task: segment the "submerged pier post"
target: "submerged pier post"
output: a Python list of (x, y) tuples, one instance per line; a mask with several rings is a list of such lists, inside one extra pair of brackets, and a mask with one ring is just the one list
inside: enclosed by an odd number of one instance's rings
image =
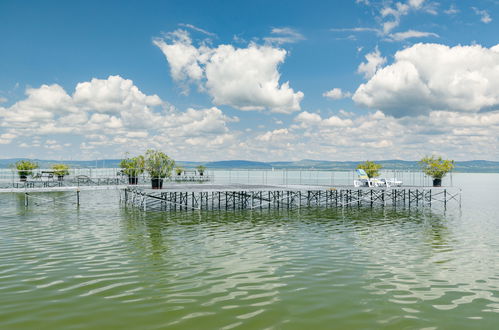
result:
[[(200, 209), (223, 209), (227, 210), (250, 209), (309, 207), (333, 207), (364, 206), (374, 208), (378, 206), (385, 207), (389, 205), (396, 207), (408, 203), (409, 207), (420, 207), (433, 206), (433, 198), (439, 202), (438, 195), (443, 196), (443, 203), (444, 207), (454, 199), (460, 206), (461, 200), (461, 190), (456, 192), (451, 188), (447, 194), (447, 189), (441, 188), (394, 188), (388, 189), (381, 187), (375, 187), (352, 188), (343, 186), (337, 188), (315, 187), (305, 186), (298, 188), (271, 187), (262, 189), (257, 185), (243, 188), (236, 186), (228, 186), (216, 187), (209, 190), (190, 186), (163, 193), (146, 189), (135, 189), (125, 188), (120, 195), (120, 201), (124, 198), (126, 207), (129, 204), (143, 211), (162, 210), (166, 211)], [(29, 193), (25, 191), (25, 206), (29, 205)], [(77, 204), (79, 205), (80, 188), (76, 192)]]
[(447, 191), (448, 190), (444, 189), (444, 206), (446, 209), (447, 201)]

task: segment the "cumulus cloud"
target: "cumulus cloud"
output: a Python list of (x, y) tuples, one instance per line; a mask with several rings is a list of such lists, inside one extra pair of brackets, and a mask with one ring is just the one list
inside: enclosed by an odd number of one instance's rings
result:
[[(267, 45), (258, 45), (252, 42), (245, 48), (237, 48), (231, 45), (220, 45), (214, 48), (203, 45), (195, 48), (187, 32), (182, 30), (178, 30), (168, 35), (167, 39), (154, 39), (154, 44), (161, 49), (169, 64), (172, 78), (182, 84), (195, 83), (201, 91), (208, 93), (215, 105), (228, 105), (240, 110), (262, 110), (267, 109), (272, 112), (289, 113), (300, 110), (300, 103), (304, 96), (302, 92), (296, 92), (289, 86), (289, 82), (279, 84), (280, 74), (277, 67), (284, 61), (287, 54), (286, 50)], [(280, 29), (281, 34), (284, 29)]]
[[(142, 101), (140, 108), (124, 100), (140, 96), (129, 85), (122, 82), (118, 86), (127, 86), (130, 95), (124, 95), (121, 88), (117, 89), (115, 101), (111, 102), (114, 110), (91, 109), (88, 102), (75, 101), (76, 88), (73, 94), (63, 93), (57, 88), (52, 88), (60, 97), (54, 97), (45, 86), (31, 89), (25, 98), (7, 108), (0, 107), (0, 149), (4, 154), (9, 145), (21, 150), (19, 155), (35, 152), (38, 158), (64, 155), (86, 159), (120, 157), (123, 152), (155, 148), (163, 150), (176, 159), (187, 160), (247, 159), (267, 161), (310, 158), (338, 160), (345, 159), (362, 160), (369, 154), (369, 159), (383, 159), (390, 158), (417, 159), (427, 152), (444, 153), (450, 157), (460, 159), (484, 158), (482, 150), (487, 150), (487, 158), (496, 160), (499, 156), (499, 110), (481, 111), (466, 111), (432, 110), (425, 114), (417, 114), (417, 118), (407, 117), (395, 117), (377, 110), (362, 115), (342, 110), (332, 114), (304, 111), (299, 112), (288, 125), (281, 122), (279, 128), (267, 129), (263, 126), (242, 132), (231, 130), (230, 123), (240, 120), (235, 117), (230, 117), (217, 107), (197, 109), (190, 108), (182, 112), (167, 105), (163, 102), (159, 106), (147, 105), (148, 94), (138, 91), (146, 96), (137, 98)], [(29, 102), (31, 95), (36, 95), (43, 106), (42, 110), (52, 114), (49, 120), (42, 119), (32, 122), (5, 121), (5, 112), (22, 111), (21, 106), (33, 106)], [(145, 128), (138, 127), (125, 118), (128, 113), (148, 114), (143, 107), (153, 114), (154, 120)], [(108, 78), (111, 82), (105, 83), (101, 81), (94, 86), (100, 86), (102, 95), (106, 94), (113, 79)], [(68, 106), (68, 110), (60, 109), (61, 101)], [(499, 47), (487, 51), (499, 53)], [(40, 99), (41, 95), (48, 95), (46, 100)], [(381, 74), (382, 68), (375, 76)]]
[(152, 42), (158, 47), (159, 47), (165, 56), (170, 66), (170, 73), (173, 79), (177, 81), (182, 82), (189, 80), (197, 82), (203, 78), (204, 71), (201, 66), (205, 59), (211, 52), (210, 48), (204, 47), (197, 48), (192, 45), (192, 42), (188, 32), (184, 30), (177, 30), (168, 34), (168, 38), (173, 42), (168, 44), (165, 39), (156, 39)]
[(134, 85), (132, 81), (128, 79), (124, 79), (119, 76), (111, 76), (106, 79), (98, 79), (94, 78), (89, 82), (78, 83), (75, 89), (73, 96), (74, 103), (82, 109), (87, 110), (91, 110), (101, 112), (113, 113), (122, 111), (124, 109), (128, 109), (136, 107), (140, 107), (157, 106), (162, 104), (161, 99), (156, 95), (148, 96), (144, 94)]
[(385, 115), (381, 110), (363, 115), (355, 115), (349, 118), (342, 118), (338, 116), (321, 117), (319, 114), (302, 112), (294, 118), (298, 124), (292, 126), (288, 133), (291, 143), (296, 146), (295, 153), (302, 153), (308, 157), (321, 157), (315, 159), (324, 159), (324, 155), (330, 155), (329, 159), (365, 159), (368, 152), (371, 159), (385, 159), (389, 158), (404, 159), (416, 159), (431, 151), (459, 159), (484, 159), (483, 150), (487, 150), (487, 159), (496, 159), (499, 155), (499, 111), (483, 113), (459, 113), (448, 111), (433, 111), (428, 115), (420, 115), (417, 119), (411, 118), (398, 118)]
[(53, 85), (43, 85), (39, 88), (28, 88), (25, 93), (27, 98), (7, 108), (0, 107), (0, 118), (4, 118), (0, 125), (3, 126), (10, 126), (14, 127), (18, 126), (33, 125), (37, 122), (51, 120), (55, 114), (61, 114), (74, 112), (78, 110), (74, 105), (71, 98), (60, 85), (55, 84)]
[(444, 110), (464, 112), (475, 112), (496, 109), (499, 105), (499, 46), (488, 48), (477, 45), (450, 47), (438, 44), (418, 44), (395, 53), (395, 62), (377, 71), (367, 83), (360, 85), (352, 98), (357, 104), (374, 109), (379, 109), (388, 114), (396, 116), (412, 116), (420, 114), (426, 114), (433, 110)]
[(316, 126), (325, 127), (347, 127), (352, 125), (353, 121), (350, 119), (343, 119), (337, 116), (331, 116), (327, 118), (323, 119), (319, 114), (315, 113), (310, 113), (305, 111), (297, 115), (294, 120), (300, 124), (299, 127), (304, 128)]
[[(179, 150), (187, 145), (193, 145), (195, 140), (200, 149), (203, 141), (208, 145), (227, 143), (233, 135), (227, 127), (227, 123), (238, 121), (238, 117), (228, 117), (219, 108), (195, 109), (191, 108), (184, 111), (179, 111), (172, 107), (155, 95), (146, 95), (130, 80), (117, 76), (111, 76), (106, 79), (95, 79), (77, 84), (74, 92), (71, 96), (59, 85), (43, 85), (38, 88), (27, 88), (25, 98), (8, 107), (0, 107), (0, 144), (10, 144), (15, 140), (27, 147), (35, 145), (26, 143), (37, 136), (49, 136), (44, 143), (38, 142), (50, 150), (62, 150), (72, 145), (64, 142), (65, 138), (80, 139), (80, 150), (90, 150), (103, 152), (107, 148), (113, 148), (113, 155), (116, 155), (116, 150), (125, 150), (136, 145), (142, 149), (149, 147), (161, 147), (172, 145), (175, 150)], [(195, 153), (197, 149), (189, 149)]]
[(366, 79), (373, 77), (378, 70), (386, 63), (387, 60), (384, 56), (383, 58), (377, 46), (374, 51), (366, 55), (365, 58), (367, 61), (360, 64), (357, 71), (358, 73), (363, 74)]
[(334, 88), (324, 93), (323, 94), (324, 97), (329, 98), (335, 100), (351, 97), (351, 93), (342, 91), (340, 88)]

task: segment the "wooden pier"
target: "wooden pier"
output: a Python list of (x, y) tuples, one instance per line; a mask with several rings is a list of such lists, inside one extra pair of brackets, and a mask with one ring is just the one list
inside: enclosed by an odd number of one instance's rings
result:
[(454, 202), (460, 207), (461, 203), (461, 190), (457, 188), (443, 187), (362, 187), (340, 186), (332, 187), (326, 186), (284, 185), (191, 185), (175, 185), (162, 190), (154, 190), (141, 187), (128, 186), (120, 191), (120, 200), (126, 206), (134, 207), (146, 211), (214, 210), (233, 210), (275, 208), (330, 207), (381, 206), (428, 207), (435, 205), (447, 207), (448, 203)]

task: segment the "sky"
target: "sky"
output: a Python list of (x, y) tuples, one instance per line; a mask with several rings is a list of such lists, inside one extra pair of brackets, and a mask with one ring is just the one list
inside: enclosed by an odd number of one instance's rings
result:
[(499, 160), (499, 0), (441, 1), (437, 0), (245, 1), (18, 1), (1, 0), (0, 8), (0, 158), (22, 157), (63, 160), (107, 159), (139, 154), (150, 148), (161, 150), (177, 160), (208, 161), (239, 159), (259, 161), (277, 161), (309, 159), (342, 161), (395, 159), (414, 160), (433, 153), (457, 160)]

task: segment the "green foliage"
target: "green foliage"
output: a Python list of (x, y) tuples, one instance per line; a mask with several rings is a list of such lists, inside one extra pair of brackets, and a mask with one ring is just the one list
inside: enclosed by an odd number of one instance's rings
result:
[(423, 172), (434, 179), (441, 179), (449, 172), (454, 168), (454, 160), (443, 160), (441, 156), (425, 156), (419, 163)]
[(162, 152), (156, 150), (150, 149), (146, 151), (145, 158), (145, 168), (151, 177), (152, 178), (165, 178), (171, 176), (171, 172), (175, 165), (175, 161)]
[(38, 164), (34, 162), (26, 160), (20, 160), (15, 163), (15, 168), (17, 169), (19, 176), (25, 176), (32, 175), (34, 169), (38, 168)]
[(175, 167), (175, 171), (177, 175), (181, 175), (184, 170), (184, 168), (180, 167)]
[(206, 169), (206, 167), (202, 165), (200, 165), (196, 167), (197, 170), (202, 176), (203, 174)]
[(131, 177), (137, 177), (144, 172), (145, 166), (145, 160), (144, 156), (140, 155), (136, 157), (128, 157), (128, 153), (126, 158), (121, 160), (119, 165), (123, 169), (122, 172), (128, 176)]
[(367, 161), (365, 162), (360, 164), (355, 168), (358, 169), (362, 169), (365, 171), (369, 178), (373, 178), (379, 176), (379, 171), (382, 167), (382, 165), (371, 161)]
[(51, 168), (56, 176), (62, 176), (69, 175), (69, 166), (65, 164), (53, 164), (51, 167)]

